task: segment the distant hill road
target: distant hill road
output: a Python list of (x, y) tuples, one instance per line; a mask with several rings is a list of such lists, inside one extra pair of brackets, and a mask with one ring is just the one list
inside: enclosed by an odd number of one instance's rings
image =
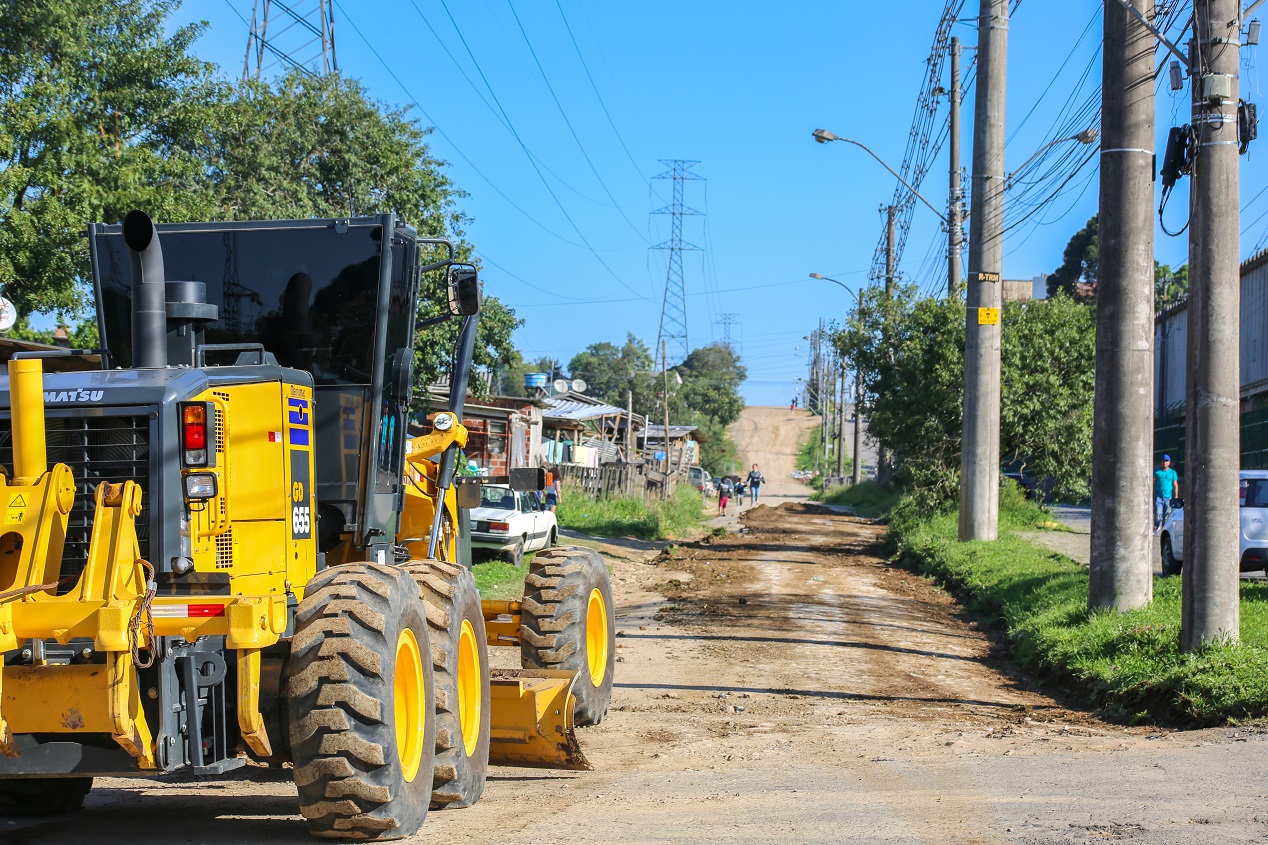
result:
[(819, 418), (802, 409), (791, 411), (785, 407), (750, 406), (745, 408), (732, 428), (732, 435), (737, 445), (741, 461), (736, 473), (743, 476), (750, 470), (753, 463), (757, 463), (767, 481), (762, 490), (762, 497), (775, 499), (770, 504), (777, 504), (781, 501), (804, 500), (811, 492), (809, 487), (790, 477), (795, 468), (798, 448), (809, 432), (815, 430), (819, 424)]

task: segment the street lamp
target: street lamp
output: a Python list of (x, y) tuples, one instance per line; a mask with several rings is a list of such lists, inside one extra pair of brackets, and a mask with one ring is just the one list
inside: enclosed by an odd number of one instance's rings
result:
[[(862, 436), (860, 407), (862, 395), (861, 372), (856, 363), (855, 380), (854, 448), (853, 453), (854, 459), (852, 477), (852, 484), (857, 485), (861, 483), (862, 477)], [(861, 310), (861, 289), (851, 290), (850, 286), (841, 281), (816, 273), (810, 273), (810, 278), (818, 280), (829, 281), (856, 295), (859, 309)], [(838, 476), (842, 475), (844, 454), (843, 443), (843, 432), (838, 428)], [(844, 413), (841, 418), (843, 424)]]
[(1099, 130), (1094, 127), (1089, 128), (1070, 136), (1054, 140), (1042, 146), (1037, 150), (1017, 168), (1005, 178), (1005, 190), (1011, 189), (1016, 178), (1027, 166), (1042, 154), (1055, 145), (1070, 141), (1077, 141), (1083, 145), (1089, 145), (1096, 142), (1099, 136)]
[(828, 130), (816, 129), (813, 133), (813, 137), (817, 142), (825, 144), (832, 141), (840, 141), (854, 145), (862, 149), (870, 155), (886, 169), (917, 198), (933, 211), (944, 224), (948, 223), (947, 217), (925, 198), (896, 171), (873, 151), (862, 143), (854, 140), (838, 136)]

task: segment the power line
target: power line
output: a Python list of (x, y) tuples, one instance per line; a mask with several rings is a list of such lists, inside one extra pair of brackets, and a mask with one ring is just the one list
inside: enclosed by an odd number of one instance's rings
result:
[(570, 215), (554, 190), (546, 179), (508, 115), (480, 66), (445, 1), (441, 0), (441, 5), (458, 35), (462, 44), (498, 109), (506, 120), (508, 127), (529, 161), (535, 173), (560, 211), (589, 251), (610, 276), (632, 293), (650, 302), (651, 300), (641, 294), (622, 279), (603, 259), (589, 241)]
[(555, 92), (517, 13), (511, 0), (507, 0), (508, 6), (520, 32), (523, 37), (535, 64), (564, 122), (583, 157), (605, 193), (626, 224), (647, 243), (650, 244), (650, 240), (634, 226), (606, 184), (582, 143)]

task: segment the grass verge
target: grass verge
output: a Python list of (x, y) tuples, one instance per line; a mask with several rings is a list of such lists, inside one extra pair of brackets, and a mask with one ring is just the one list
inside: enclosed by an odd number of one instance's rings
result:
[(813, 500), (835, 505), (847, 506), (857, 515), (869, 518), (879, 518), (889, 513), (898, 503), (901, 494), (895, 490), (883, 487), (875, 481), (865, 481), (858, 485), (838, 486), (830, 487), (811, 496)]
[(892, 514), (891, 536), (901, 557), (958, 592), (969, 608), (999, 623), (1015, 660), (1051, 684), (1119, 720), (1196, 727), (1268, 718), (1268, 583), (1241, 582), (1241, 644), (1216, 645), (1194, 654), (1180, 653), (1181, 578), (1156, 579), (1153, 604), (1146, 608), (1125, 613), (1087, 611), (1088, 571), (1063, 556), (1039, 548), (1018, 536), (1016, 531), (1034, 528), (1051, 518), (1018, 495), (1001, 496), (1000, 539), (993, 542), (958, 543), (956, 513), (920, 517), (899, 505)]
[(589, 499), (577, 489), (566, 486), (555, 514), (561, 526), (591, 534), (608, 537), (635, 537), (648, 540), (681, 538), (688, 535), (700, 525), (704, 500), (694, 486), (684, 483), (677, 486), (672, 497), (665, 501), (632, 497), (606, 497), (598, 499)]
[(482, 599), (499, 600), (517, 600), (523, 596), (524, 580), (532, 556), (525, 556), (525, 566), (516, 567), (506, 561), (496, 558), (474, 563), (472, 570), (476, 584)]

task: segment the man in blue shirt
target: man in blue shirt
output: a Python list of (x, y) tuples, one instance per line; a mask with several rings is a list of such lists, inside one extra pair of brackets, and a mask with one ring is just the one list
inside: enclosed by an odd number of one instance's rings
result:
[(1179, 497), (1178, 474), (1170, 467), (1170, 455), (1164, 454), (1161, 460), (1161, 468), (1154, 472), (1154, 533), (1156, 534), (1171, 512), (1171, 499)]

